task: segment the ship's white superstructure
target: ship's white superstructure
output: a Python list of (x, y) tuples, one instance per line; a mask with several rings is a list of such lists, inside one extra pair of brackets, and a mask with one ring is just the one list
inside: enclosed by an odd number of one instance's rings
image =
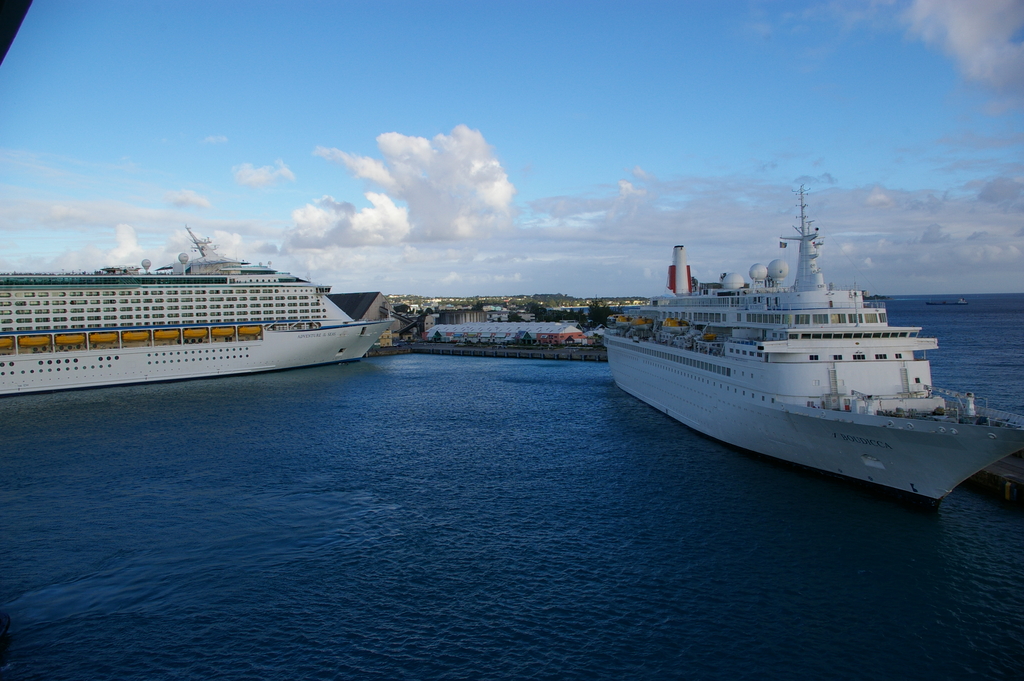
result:
[(188, 231), (200, 257), (190, 262), (188, 254), (181, 254), (176, 263), (149, 273), (150, 261), (142, 261), (144, 271), (136, 267), (111, 267), (92, 274), (0, 274), (0, 395), (233, 375), (359, 360), (390, 324), (390, 320), (354, 320), (327, 298), (330, 287), (319, 286), (286, 273), (220, 256), (209, 239), (201, 239)]
[(974, 472), (1024, 447), (1024, 417), (980, 406), (970, 392), (962, 395), (933, 387), (926, 351), (938, 348), (936, 340), (919, 336), (920, 327), (889, 326), (884, 303), (865, 300), (862, 291), (837, 289), (826, 283), (817, 261), (823, 240), (806, 217), (803, 191), (801, 187), (798, 236), (782, 237), (799, 243), (799, 261), (793, 284), (784, 286), (789, 266), (781, 259), (751, 267), (749, 285), (740, 274), (725, 274), (718, 283), (702, 284), (690, 277), (684, 247), (676, 246), (668, 284), (674, 295), (655, 298), (634, 317), (611, 317), (606, 342), (611, 371), (617, 386), (692, 428), (724, 442), (791, 463), (878, 486), (904, 497), (935, 504)]

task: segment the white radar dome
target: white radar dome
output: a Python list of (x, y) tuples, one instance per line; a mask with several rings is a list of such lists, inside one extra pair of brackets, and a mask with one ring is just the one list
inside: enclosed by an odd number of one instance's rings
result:
[(152, 262), (148, 259), (143, 259), (141, 263), (142, 267), (147, 270), (151, 267)]
[(780, 259), (775, 259), (768, 264), (768, 275), (777, 282), (780, 282), (786, 278), (789, 272), (789, 267), (787, 261)]
[(729, 290), (737, 290), (743, 287), (745, 281), (741, 274), (737, 273), (728, 273), (722, 280), (722, 288)]
[(766, 279), (768, 275), (768, 269), (765, 265), (758, 263), (750, 267), (749, 274), (750, 278), (755, 281), (762, 281)]
[(178, 261), (182, 264), (183, 264), (187, 263), (189, 259), (189, 255), (186, 253), (180, 253), (178, 256)]

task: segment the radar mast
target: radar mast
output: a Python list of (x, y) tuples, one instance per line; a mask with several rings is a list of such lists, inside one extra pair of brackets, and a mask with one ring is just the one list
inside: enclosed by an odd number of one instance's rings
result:
[(186, 229), (194, 245), (194, 248), (199, 251), (201, 257), (205, 258), (209, 255), (215, 254), (217, 246), (212, 243), (212, 239), (208, 237), (200, 239), (186, 224)]

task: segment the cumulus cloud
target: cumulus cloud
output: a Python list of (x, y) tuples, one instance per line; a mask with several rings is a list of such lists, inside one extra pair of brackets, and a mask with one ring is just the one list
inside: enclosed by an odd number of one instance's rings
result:
[(124, 261), (129, 259), (141, 252), (137, 237), (135, 230), (131, 225), (125, 224), (118, 224), (115, 229), (115, 237), (118, 245), (108, 253), (112, 261)]
[(287, 235), (286, 250), (313, 249), (335, 246), (370, 246), (395, 244), (403, 240), (411, 232), (407, 208), (397, 206), (387, 195), (369, 192), (365, 195), (371, 206), (358, 211), (352, 203), (336, 201), (333, 197), (327, 196), (294, 211), (291, 216), (295, 226)]
[(228, 138), (223, 135), (212, 135), (206, 137), (201, 141), (205, 144), (222, 144), (227, 142)]
[(408, 207), (410, 230), (401, 237), (410, 241), (455, 240), (486, 237), (511, 227), (515, 212), (512, 203), (516, 191), (490, 146), (479, 131), (460, 124), (449, 135), (439, 134), (431, 139), (403, 135), (396, 132), (381, 134), (376, 140), (383, 159), (353, 155), (334, 148), (316, 147), (314, 154), (345, 166), (353, 175), (381, 188), (390, 201), (404, 202)]
[(877, 208), (889, 208), (894, 205), (894, 201), (881, 187), (875, 186), (866, 199), (865, 202), (867, 206)]
[(926, 244), (933, 244), (947, 242), (951, 240), (951, 235), (945, 232), (941, 225), (934, 223), (926, 227), (919, 242)]
[(295, 181), (295, 175), (282, 160), (278, 159), (275, 166), (264, 166), (257, 168), (247, 162), (232, 168), (235, 180), (238, 184), (255, 188), (265, 187), (282, 181)]
[(179, 207), (189, 207), (210, 208), (211, 204), (208, 199), (191, 190), (187, 190), (176, 191), (167, 191), (164, 196), (164, 201), (172, 205)]
[(990, 203), (998, 203), (1014, 201), (1024, 193), (1024, 183), (1016, 179), (1004, 177), (998, 177), (984, 184), (978, 195), (978, 199)]
[(939, 47), (956, 60), (963, 75), (970, 80), (983, 83), (998, 90), (1019, 93), (1024, 83), (1024, 48), (1019, 33), (1024, 26), (1024, 3), (1015, 0), (915, 0), (904, 15), (911, 34)]

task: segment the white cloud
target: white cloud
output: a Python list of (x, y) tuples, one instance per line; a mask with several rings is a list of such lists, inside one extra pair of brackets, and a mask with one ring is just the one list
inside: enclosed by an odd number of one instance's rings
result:
[(915, 0), (906, 13), (905, 18), (910, 27), (910, 33), (933, 45), (937, 45), (956, 60), (963, 75), (970, 80), (983, 83), (1001, 91), (1019, 94), (1024, 84), (1024, 49), (1019, 32), (1024, 26), (1024, 4), (1018, 0)]
[(894, 204), (893, 199), (880, 188), (882, 187), (875, 186), (865, 200), (865, 204), (870, 207), (877, 208), (891, 208)]
[(136, 233), (133, 227), (127, 224), (118, 224), (115, 228), (117, 246), (108, 253), (111, 260), (117, 262), (128, 260), (141, 252)]
[(210, 208), (211, 204), (209, 200), (192, 190), (185, 189), (180, 191), (167, 191), (164, 196), (164, 201), (177, 207), (191, 207)]
[(223, 135), (211, 135), (203, 139), (201, 143), (208, 144), (222, 144), (228, 142), (228, 138)]
[(387, 195), (370, 192), (364, 194), (372, 206), (358, 211), (351, 203), (336, 201), (333, 197), (325, 196), (315, 202), (293, 211), (292, 218), (295, 226), (287, 233), (285, 250), (299, 250), (346, 246), (364, 246), (391, 245), (402, 241), (410, 231), (407, 208), (397, 206)]
[(255, 188), (265, 187), (283, 181), (295, 181), (295, 175), (282, 160), (278, 159), (275, 166), (263, 166), (256, 169), (252, 164), (246, 163), (232, 167), (235, 180), (238, 184)]
[(460, 124), (449, 135), (439, 134), (432, 139), (408, 136), (393, 132), (381, 134), (376, 141), (384, 159), (356, 156), (334, 148), (316, 147), (314, 154), (343, 165), (354, 175), (383, 189), (391, 200), (405, 203), (408, 207), (410, 230), (403, 238), (409, 241), (457, 240), (486, 237), (510, 228), (515, 214), (512, 202), (517, 191), (481, 133)]

